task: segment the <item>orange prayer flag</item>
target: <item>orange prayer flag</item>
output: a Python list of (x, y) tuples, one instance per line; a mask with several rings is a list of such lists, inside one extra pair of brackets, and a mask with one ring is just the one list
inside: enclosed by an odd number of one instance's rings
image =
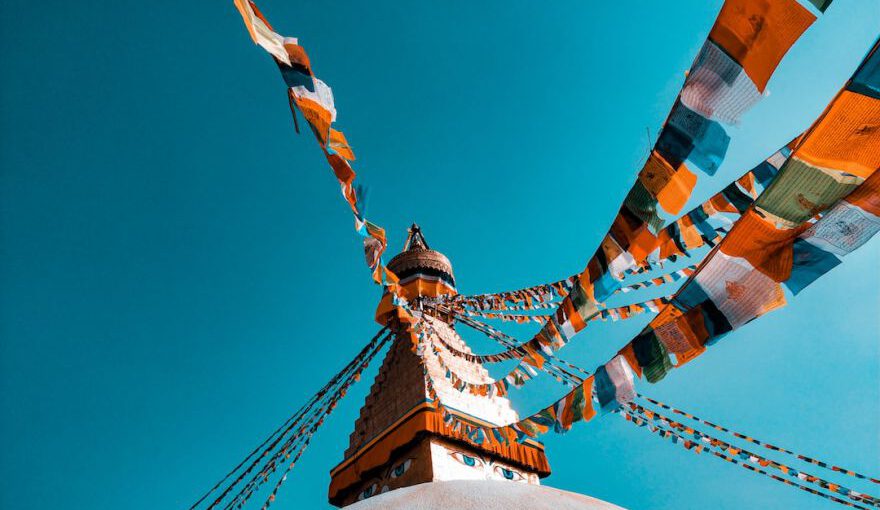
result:
[(689, 249), (694, 249), (703, 245), (703, 241), (699, 230), (694, 226), (693, 221), (690, 216), (684, 216), (678, 221), (680, 234), (685, 245)]
[(629, 241), (629, 251), (637, 263), (643, 264), (647, 258), (649, 254), (659, 247), (659, 241), (657, 237), (649, 231), (648, 224), (643, 224), (640, 228), (633, 233), (633, 237)]
[(660, 258), (665, 259), (673, 255), (683, 255), (683, 253), (677, 246), (671, 237), (667, 230), (663, 229), (657, 238), (660, 249)]
[(744, 258), (755, 268), (777, 282), (783, 282), (789, 278), (793, 262), (793, 256), (792, 245), (795, 238), (809, 226), (807, 225), (792, 229), (777, 229), (773, 223), (762, 218), (753, 209), (749, 209), (733, 227), (720, 248), (726, 255)]
[(723, 49), (742, 66), (746, 73), (756, 85), (758, 91), (763, 92), (767, 83), (784, 55), (807, 28), (815, 21), (816, 17), (796, 0), (726, 0), (708, 37)]
[(527, 363), (539, 369), (542, 369), (545, 359), (545, 358), (538, 353), (533, 347), (527, 343), (523, 345), (523, 349), (527, 352), (527, 356), (523, 357), (523, 362)]
[[(258, 44), (259, 42), (257, 35), (250, 17), (248, 14), (248, 9), (255, 7), (247, 0), (234, 0), (234, 4), (241, 14), (247, 29), (254, 43)], [(264, 20), (268, 28), (271, 30), (271, 26)], [(256, 14), (258, 10), (254, 9), (254, 14)]]
[(711, 197), (709, 203), (713, 209), (717, 212), (721, 212), (738, 214), (739, 212), (723, 195), (719, 193)]
[(582, 411), (582, 417), (584, 421), (590, 421), (596, 414), (592, 404), (592, 391), (594, 379), (592, 375), (585, 379), (581, 385), (581, 389), (583, 392), (584, 405)]
[(751, 198), (756, 198), (757, 194), (755, 188), (755, 180), (754, 176), (752, 172), (749, 172), (736, 181), (739, 184), (753, 197)]
[(307, 121), (311, 126), (322, 147), (326, 146), (332, 121), (332, 113), (319, 103), (306, 97), (296, 98), (293, 94), (292, 89), (289, 89), (289, 93)]
[(329, 145), (337, 154), (350, 161), (355, 160), (354, 154), (347, 140), (342, 132), (332, 128), (330, 130)]
[(856, 93), (844, 90), (833, 102), (824, 115), (814, 126), (795, 153), (798, 158), (814, 166), (842, 171), (864, 178), (870, 177), (880, 166), (880, 100)]
[(578, 332), (584, 329), (585, 325), (584, 319), (574, 306), (571, 300), (567, 298), (563, 302), (564, 311), (567, 319), (571, 324), (575, 332)]
[(689, 171), (683, 163), (674, 169), (657, 151), (653, 151), (639, 175), (639, 180), (648, 192), (657, 199), (660, 206), (667, 212), (671, 214), (678, 214), (684, 206), (689, 198), (697, 180), (696, 175)]
[(845, 198), (846, 202), (855, 205), (868, 212), (876, 216), (880, 217), (880, 172), (876, 172)]
[(326, 156), (336, 177), (340, 183), (350, 185), (354, 180), (356, 176), (355, 172), (344, 158), (337, 154), (333, 154), (327, 153)]

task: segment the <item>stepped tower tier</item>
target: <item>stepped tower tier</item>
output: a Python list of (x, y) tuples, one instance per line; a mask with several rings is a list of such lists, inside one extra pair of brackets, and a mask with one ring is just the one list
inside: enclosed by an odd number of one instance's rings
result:
[[(441, 415), (431, 406), (425, 371), (432, 377), (437, 396), (463, 420), (482, 425), (500, 425), (518, 421), (518, 416), (507, 398), (499, 396), (480, 396), (457, 390), (447, 381), (439, 360), (429, 351), (424, 360), (414, 353), (408, 335), (398, 335), (388, 352), (357, 420), (342, 462), (331, 471), (330, 502), (338, 506), (344, 506), (404, 487), (431, 482), (462, 480), (496, 480), (506, 483), (539, 484), (541, 478), (551, 474), (542, 443), (533, 440), (508, 445), (474, 444), (464, 435), (443, 422)], [(412, 225), (403, 250), (388, 263), (389, 269), (398, 275), (407, 298), (417, 309), (422, 300), (456, 292), (452, 265), (446, 256), (430, 248), (418, 226)], [(451, 354), (441, 345), (439, 355), (445, 365), (471, 383), (494, 383), (484, 367)], [(423, 316), (443, 342), (455, 349), (470, 353), (468, 346), (455, 330), (451, 318), (436, 314)], [(390, 309), (390, 297), (384, 296), (377, 311), (377, 319), (384, 324)]]

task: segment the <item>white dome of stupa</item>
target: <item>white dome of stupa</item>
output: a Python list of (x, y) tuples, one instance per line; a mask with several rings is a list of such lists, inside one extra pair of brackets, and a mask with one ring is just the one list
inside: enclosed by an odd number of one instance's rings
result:
[(524, 483), (484, 480), (456, 480), (425, 483), (402, 488), (378, 495), (345, 507), (346, 510), (511, 510), (517, 509), (540, 510), (625, 510), (620, 507), (588, 496), (543, 486)]

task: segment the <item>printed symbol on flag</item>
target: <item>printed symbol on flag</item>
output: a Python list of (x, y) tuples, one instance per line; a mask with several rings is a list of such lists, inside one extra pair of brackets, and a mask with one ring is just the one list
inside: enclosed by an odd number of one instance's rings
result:
[(824, 208), (821, 204), (817, 204), (813, 202), (808, 199), (802, 194), (798, 192), (797, 199), (798, 203), (802, 209), (809, 212), (811, 216), (814, 216), (820, 212)]
[(839, 233), (846, 236), (849, 236), (857, 234), (859, 230), (855, 224), (849, 222), (843, 221), (837, 221), (834, 225)]
[(734, 281), (725, 281), (725, 288), (729, 298), (733, 300), (738, 300), (744, 297), (746, 293), (746, 287)]
[(880, 126), (876, 125), (872, 125), (866, 124), (856, 129), (855, 131), (857, 135), (871, 135), (878, 130)]

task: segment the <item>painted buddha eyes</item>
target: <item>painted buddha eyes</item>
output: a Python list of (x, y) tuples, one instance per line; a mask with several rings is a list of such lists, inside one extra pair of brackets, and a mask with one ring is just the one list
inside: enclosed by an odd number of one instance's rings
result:
[(451, 452), (450, 455), (458, 462), (469, 467), (483, 466), (483, 461), (480, 459), (466, 454), (462, 452)]
[(390, 475), (393, 480), (403, 475), (409, 469), (413, 459), (409, 459), (394, 467), (391, 472)]
[(379, 482), (388, 482), (388, 478), (393, 479), (398, 478), (407, 472), (411, 466), (413, 459), (408, 459), (393, 467), (386, 475), (386, 477), (371, 484), (358, 494), (357, 500), (361, 501), (371, 497), (377, 494), (381, 494), (390, 491), (390, 486), (384, 483), (380, 490), (379, 486)]
[(517, 471), (498, 465), (494, 465), (494, 463), (480, 458), (472, 456), (460, 451), (450, 452), (449, 455), (458, 462), (469, 467), (487, 467), (492, 470), (495, 475), (506, 480), (515, 481), (522, 481), (527, 478)]
[(377, 486), (378, 485), (374, 483), (362, 491), (358, 496), (358, 500), (363, 500), (368, 498), (372, 496), (376, 493)]
[(505, 468), (500, 466), (495, 466), (495, 472), (507, 480), (516, 481), (520, 481), (525, 479), (521, 474), (516, 471)]

